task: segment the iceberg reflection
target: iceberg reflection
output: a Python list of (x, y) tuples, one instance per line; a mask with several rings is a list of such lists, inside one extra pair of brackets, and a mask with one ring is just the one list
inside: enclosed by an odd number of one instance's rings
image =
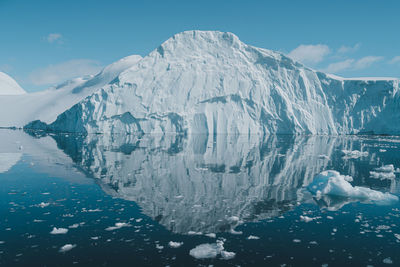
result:
[[(187, 233), (191, 232), (214, 233), (224, 231), (232, 231), (240, 222), (256, 221), (281, 215), (300, 203), (314, 200), (304, 189), (313, 179), (315, 175), (328, 168), (337, 167), (356, 178), (362, 171), (355, 160), (343, 160), (341, 150), (363, 145), (363, 140), (359, 138), (336, 138), (325, 136), (279, 136), (273, 135), (262, 138), (256, 136), (198, 135), (184, 136), (176, 135), (144, 136), (122, 135), (91, 135), (87, 136), (63, 135), (53, 135), (59, 148), (69, 155), (79, 168), (88, 176), (96, 179), (105, 192), (111, 195), (128, 200), (134, 201), (142, 208), (143, 212), (170, 230), (177, 233)], [(325, 201), (324, 206), (331, 204), (333, 209), (338, 208), (338, 202)], [(384, 190), (391, 185), (383, 184)], [(347, 203), (340, 202), (340, 207)]]

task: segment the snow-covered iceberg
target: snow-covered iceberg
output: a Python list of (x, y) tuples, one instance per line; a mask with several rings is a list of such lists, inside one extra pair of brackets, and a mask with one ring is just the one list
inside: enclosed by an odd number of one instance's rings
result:
[(75, 105), (58, 117), (56, 121), (48, 125), (36, 122), (29, 124), (26, 128), (38, 128), (54, 131), (94, 133), (167, 133), (172, 132), (220, 134), (224, 133), (237, 134), (295, 134), (299, 133), (318, 134), (357, 134), (364, 133), (387, 134), (400, 134), (400, 96), (398, 79), (345, 79), (310, 69), (280, 53), (251, 46), (242, 42), (232, 33), (213, 31), (188, 31), (175, 35), (134, 65), (117, 76), (114, 80)]

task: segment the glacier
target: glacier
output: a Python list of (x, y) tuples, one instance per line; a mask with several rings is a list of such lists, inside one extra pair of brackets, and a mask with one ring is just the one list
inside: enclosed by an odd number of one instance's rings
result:
[(135, 64), (118, 75), (114, 80), (95, 91), (58, 116), (54, 122), (50, 123), (36, 120), (25, 127), (60, 132), (99, 133), (153, 133), (220, 134), (327, 134), (333, 135), (350, 134), (400, 134), (400, 121), (399, 80), (394, 78), (368, 78), (346, 79), (311, 69), (293, 60), (281, 53), (251, 46), (242, 42), (233, 33), (213, 31), (187, 31), (175, 35)]

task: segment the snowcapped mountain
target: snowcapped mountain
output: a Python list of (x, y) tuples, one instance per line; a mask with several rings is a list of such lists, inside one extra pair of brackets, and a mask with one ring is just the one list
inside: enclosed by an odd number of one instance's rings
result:
[(76, 78), (65, 82), (59, 85), (40, 92), (18, 95), (14, 95), (0, 96), (0, 127), (22, 127), (28, 123), (35, 120), (40, 120), (46, 123), (50, 123), (56, 120), (57, 116), (77, 103), (93, 93), (100, 88), (111, 82), (114, 79), (122, 72), (132, 66), (142, 58), (136, 55), (132, 55), (124, 58), (106, 67), (98, 74), (94, 76)]
[(8, 75), (3, 72), (0, 72), (0, 95), (19, 95), (27, 93), (19, 86), (19, 85), (15, 80)]
[(120, 74), (111, 83), (104, 86), (60, 115), (54, 123), (48, 125), (38, 122), (31, 123), (27, 127), (59, 131), (91, 133), (95, 132), (112, 133), (161, 133), (176, 132), (213, 134), (218, 133), (262, 134), (274, 133), (285, 134), (301, 133), (316, 134), (355, 134), (359, 133), (400, 134), (400, 122), (399, 79), (345, 79), (310, 69), (280, 53), (247, 45), (240, 41), (234, 34), (214, 31), (187, 31), (174, 36), (148, 55)]

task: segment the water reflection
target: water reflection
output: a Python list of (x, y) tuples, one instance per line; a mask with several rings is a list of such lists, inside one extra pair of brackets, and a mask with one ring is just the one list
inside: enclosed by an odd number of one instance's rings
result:
[[(313, 199), (304, 189), (319, 172), (328, 169), (334, 169), (354, 177), (356, 185), (364, 185), (384, 191), (397, 191), (396, 181), (378, 181), (368, 178), (369, 169), (386, 161), (382, 155), (373, 151), (380, 149), (375, 140), (353, 137), (301, 136), (267, 136), (263, 138), (256, 136), (233, 136), (219, 135), (213, 136), (201, 135), (187, 136), (165, 135), (161, 136), (103, 135), (78, 136), (69, 134), (51, 135), (58, 147), (72, 159), (76, 167), (88, 177), (95, 178), (106, 193), (121, 198), (134, 201), (142, 208), (143, 212), (173, 232), (185, 234), (191, 232), (214, 233), (233, 230), (241, 222), (252, 221), (279, 216), (300, 203), (311, 202), (330, 209), (338, 209), (351, 201), (342, 199)], [(343, 159), (342, 149), (370, 150), (370, 156), (365, 159)], [(394, 145), (389, 140), (386, 144)]]

